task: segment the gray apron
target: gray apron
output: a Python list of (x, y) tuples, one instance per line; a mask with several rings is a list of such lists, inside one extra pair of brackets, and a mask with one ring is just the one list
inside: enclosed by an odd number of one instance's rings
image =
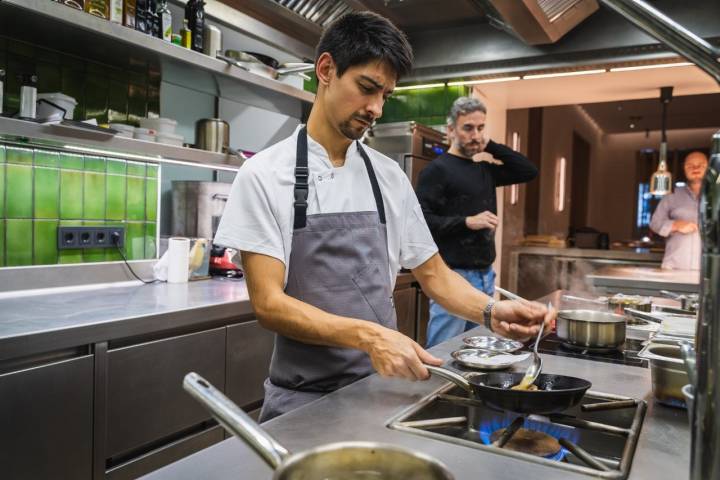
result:
[[(383, 200), (377, 180), (369, 158), (358, 141), (357, 146), (365, 164), (375, 200), (377, 211), (306, 215), (309, 177), (306, 127), (298, 132), (295, 174), (294, 203), (295, 214), (286, 294), (332, 314), (375, 322), (392, 329), (396, 329), (396, 317), (392, 294), (387, 245), (387, 233)], [(259, 420), (265, 421), (305, 404), (372, 373), (373, 369), (368, 355), (360, 350), (306, 344), (277, 334), (268, 378), (265, 382), (265, 399)]]

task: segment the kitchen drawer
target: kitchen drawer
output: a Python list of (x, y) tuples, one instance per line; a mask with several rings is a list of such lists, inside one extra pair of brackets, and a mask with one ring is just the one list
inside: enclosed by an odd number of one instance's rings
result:
[(108, 351), (107, 398), (107, 438), (105, 457), (112, 460), (108, 465), (113, 465), (157, 447), (164, 443), (175, 441), (180, 433), (210, 419), (210, 415), (182, 388), (182, 381), (187, 372), (195, 371), (220, 389), (224, 389), (225, 371), (225, 350), (226, 328), (215, 329), (116, 349)]
[(80, 357), (30, 368), (0, 375), (0, 461), (0, 477), (7, 479), (90, 479), (92, 475), (93, 401), (93, 355)]
[(274, 343), (274, 334), (260, 326), (256, 320), (227, 327), (227, 394), (230, 399), (241, 407), (254, 408), (261, 402), (264, 396), (263, 383), (268, 374)]

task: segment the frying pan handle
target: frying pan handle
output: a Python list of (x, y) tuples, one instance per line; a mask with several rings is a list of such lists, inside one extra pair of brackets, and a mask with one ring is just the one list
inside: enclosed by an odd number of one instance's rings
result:
[(468, 381), (468, 380), (461, 375), (444, 368), (425, 364), (424, 365), (431, 374), (439, 376), (457, 385), (473, 395), (474, 391), (472, 385)]
[(186, 375), (183, 382), (183, 388), (206, 408), (219, 423), (228, 431), (241, 439), (263, 458), (270, 467), (276, 470), (291, 453), (267, 433), (261, 429), (259, 425), (221, 392), (196, 373), (192, 372)]
[(656, 323), (662, 323), (663, 318), (645, 312), (629, 308), (625, 308), (625, 312), (631, 315), (640, 319), (650, 321)]

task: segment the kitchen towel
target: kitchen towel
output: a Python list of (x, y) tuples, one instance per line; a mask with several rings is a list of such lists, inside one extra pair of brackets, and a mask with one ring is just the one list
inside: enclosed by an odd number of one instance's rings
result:
[(167, 279), (168, 283), (184, 283), (188, 281), (189, 254), (190, 242), (188, 238), (180, 237), (173, 237), (169, 239), (168, 252), (168, 262)]

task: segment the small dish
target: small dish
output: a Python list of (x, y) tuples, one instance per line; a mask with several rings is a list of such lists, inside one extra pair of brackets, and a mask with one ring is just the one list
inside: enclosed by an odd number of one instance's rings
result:
[(463, 338), (463, 341), (468, 347), (475, 348), (497, 353), (511, 353), (523, 348), (524, 345), (520, 342), (491, 336), (471, 336)]
[(464, 348), (451, 353), (451, 355), (456, 362), (466, 367), (487, 370), (498, 370), (507, 368), (514, 364), (528, 359), (531, 354), (527, 353), (516, 355), (505, 353), (496, 353), (474, 348)]

